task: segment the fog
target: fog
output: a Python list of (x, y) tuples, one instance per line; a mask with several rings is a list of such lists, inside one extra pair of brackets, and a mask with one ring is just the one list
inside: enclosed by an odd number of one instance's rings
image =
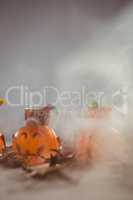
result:
[[(0, 51), (0, 93), (1, 97), (5, 97), (5, 93), (9, 87), (23, 85), (28, 87), (32, 91), (42, 91), (45, 86), (55, 86), (60, 89), (79, 90), (83, 85), (88, 89), (102, 91), (109, 91), (113, 87), (119, 87), (123, 84), (130, 82), (132, 70), (132, 20), (133, 16), (132, 11), (132, 5), (130, 1), (109, 1), (111, 0), (103, 1), (85, 1), (40, 1), (4, 1), (0, 0), (0, 42), (1, 46)], [(1, 131), (7, 133), (12, 132), (18, 128), (23, 122), (23, 107), (16, 107), (6, 106), (1, 109), (1, 123), (0, 121)], [(9, 97), (14, 103), (19, 101), (19, 94), (15, 91)], [(50, 101), (50, 97), (48, 97), (48, 102)]]
[[(132, 75), (133, 71), (132, 67), (133, 61), (132, 57), (133, 51), (133, 30), (132, 26), (133, 16), (133, 6), (132, 1), (128, 0), (54, 0), (0, 0), (0, 97), (5, 98), (6, 93), (9, 88), (15, 86), (21, 86), (28, 87), (29, 91), (38, 91), (42, 92), (45, 86), (50, 86), (55, 87), (61, 91), (80, 91), (85, 87), (87, 91), (94, 92), (104, 92), (104, 103), (111, 105), (111, 96), (124, 87), (130, 87), (129, 95), (132, 102)], [(73, 174), (79, 180), (78, 184), (71, 185), (58, 177), (43, 182), (37, 182), (26, 178), (23, 171), (1, 169), (0, 193), (2, 199), (24, 199), (28, 197), (44, 199), (45, 198), (53, 198), (64, 199), (72, 198), (77, 200), (82, 198), (86, 199), (90, 198), (95, 200), (100, 199), (119, 200), (132, 199), (132, 135), (128, 134), (132, 132), (132, 104), (126, 117), (121, 119), (120, 124), (116, 123), (120, 129), (122, 136), (123, 143), (109, 135), (105, 134), (105, 139), (106, 145), (110, 147), (109, 152), (104, 149), (109, 159), (107, 163), (100, 163), (94, 166), (82, 176)], [(4, 105), (0, 111), (0, 131), (4, 133), (8, 142), (13, 133), (24, 123), (24, 109), (25, 105), (19, 106)], [(67, 127), (63, 134), (67, 134), (67, 130), (71, 130), (68, 135), (76, 128), (84, 126), (84, 122), (73, 113), (74, 120), (69, 119), (67, 123), (63, 117), (59, 118), (58, 123), (58, 129), (63, 130), (65, 126)], [(15, 90), (9, 97), (13, 103), (18, 103), (20, 99), (20, 94)], [(109, 129), (119, 119), (115, 114)], [(47, 103), (52, 103), (52, 94), (48, 95)], [(83, 107), (86, 105), (81, 105), (78, 107)]]

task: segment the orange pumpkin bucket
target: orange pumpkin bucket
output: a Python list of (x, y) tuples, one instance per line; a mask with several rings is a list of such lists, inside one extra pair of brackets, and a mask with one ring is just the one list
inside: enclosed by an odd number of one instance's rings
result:
[(51, 157), (51, 155), (56, 155), (56, 150), (57, 152), (60, 148), (60, 143), (58, 139), (58, 138), (53, 130), (47, 126), (43, 126), (39, 125), (34, 121), (33, 120), (29, 120), (25, 126), (19, 129), (17, 133), (13, 136), (12, 142), (12, 146), (13, 150), (18, 156), (18, 158), (24, 158), (26, 161), (31, 160), (33, 161), (33, 164), (37, 164), (43, 161), (43, 162)]

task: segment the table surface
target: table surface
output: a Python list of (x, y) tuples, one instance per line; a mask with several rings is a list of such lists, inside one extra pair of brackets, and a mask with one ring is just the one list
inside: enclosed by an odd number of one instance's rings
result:
[(0, 199), (3, 200), (24, 200), (28, 198), (43, 200), (46, 199), (55, 200), (53, 199), (64, 200), (72, 199), (81, 200), (82, 198), (85, 200), (91, 199), (92, 200), (132, 200), (133, 191), (132, 190), (133, 185), (132, 176), (132, 168), (129, 164), (128, 170), (124, 169), (122, 165), (116, 167), (116, 168), (109, 165), (98, 164), (90, 169), (83, 171), (75, 171), (70, 174), (70, 172), (63, 172), (66, 176), (52, 175), (43, 180), (37, 180), (26, 176), (24, 171), (20, 169), (10, 169), (0, 168), (1, 173), (0, 182)]

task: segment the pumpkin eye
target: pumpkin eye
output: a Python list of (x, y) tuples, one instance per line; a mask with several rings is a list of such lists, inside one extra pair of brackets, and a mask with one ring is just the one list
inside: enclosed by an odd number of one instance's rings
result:
[(25, 138), (26, 140), (28, 138), (28, 134), (26, 132), (22, 132), (22, 134)]
[(38, 136), (40, 134), (38, 132), (34, 132), (33, 134), (32, 132), (32, 137), (34, 138)]

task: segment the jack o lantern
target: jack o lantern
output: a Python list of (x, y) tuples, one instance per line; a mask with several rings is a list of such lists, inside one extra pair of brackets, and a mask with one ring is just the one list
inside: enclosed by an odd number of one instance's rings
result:
[(6, 147), (4, 135), (0, 133), (0, 154), (3, 154), (4, 150), (5, 152)]
[(60, 148), (60, 143), (58, 139), (58, 138), (53, 130), (47, 126), (46, 125), (44, 126), (39, 125), (36, 121), (32, 119), (31, 121), (31, 119), (27, 121), (25, 126), (19, 129), (17, 133), (13, 136), (12, 143), (12, 148), (13, 150), (17, 155), (19, 159), (24, 159), (26, 164), (32, 165), (39, 164), (40, 164), (48, 159), (52, 156), (55, 156)]

